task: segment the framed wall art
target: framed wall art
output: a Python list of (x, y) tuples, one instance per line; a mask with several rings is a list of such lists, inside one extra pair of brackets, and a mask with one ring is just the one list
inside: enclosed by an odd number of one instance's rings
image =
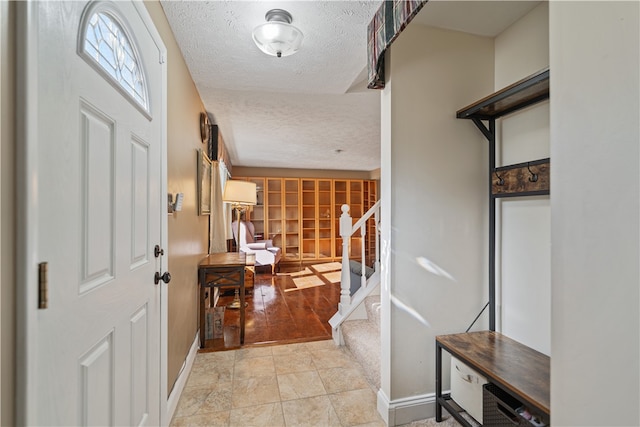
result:
[(211, 215), (211, 173), (212, 165), (210, 160), (206, 153), (201, 149), (198, 149), (198, 156), (197, 171), (198, 175), (198, 215)]
[(200, 127), (200, 131), (201, 139), (202, 143), (208, 144), (209, 139), (210, 135), (210, 124), (208, 119), (208, 115), (205, 113), (200, 113), (200, 122), (199, 120)]

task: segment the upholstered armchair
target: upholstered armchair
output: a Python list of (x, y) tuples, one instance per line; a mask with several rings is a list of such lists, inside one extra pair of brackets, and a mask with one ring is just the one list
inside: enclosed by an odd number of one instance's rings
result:
[(254, 238), (255, 228), (251, 222), (243, 221), (234, 221), (232, 225), (234, 237), (238, 243), (240, 251), (247, 254), (251, 254), (255, 256), (255, 266), (261, 266), (270, 265), (273, 275), (279, 268), (279, 263), (282, 256), (282, 252), (281, 248), (273, 246), (272, 240), (260, 240), (256, 241)]

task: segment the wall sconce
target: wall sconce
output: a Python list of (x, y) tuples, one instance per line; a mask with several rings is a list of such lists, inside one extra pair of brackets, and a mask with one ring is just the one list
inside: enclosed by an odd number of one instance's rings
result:
[(178, 212), (182, 210), (182, 206), (184, 194), (182, 193), (177, 193), (175, 202), (173, 202), (173, 196), (170, 192), (168, 195), (168, 213), (171, 214), (175, 212)]

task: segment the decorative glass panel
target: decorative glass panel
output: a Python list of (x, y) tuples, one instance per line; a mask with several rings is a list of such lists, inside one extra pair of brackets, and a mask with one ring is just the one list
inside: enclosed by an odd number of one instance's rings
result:
[(95, 12), (88, 21), (84, 33), (84, 42), (83, 49), (85, 54), (92, 59), (139, 104), (148, 112), (148, 98), (144, 79), (139, 60), (123, 28), (111, 15), (104, 12)]

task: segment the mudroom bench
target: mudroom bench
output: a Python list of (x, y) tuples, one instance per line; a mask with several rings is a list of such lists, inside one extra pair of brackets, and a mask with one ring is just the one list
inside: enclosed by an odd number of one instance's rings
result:
[(461, 406), (452, 399), (451, 394), (442, 394), (442, 354), (443, 350), (486, 378), (488, 383), (483, 386), (483, 420), (476, 420), (486, 426), (508, 425), (529, 426), (550, 425), (550, 361), (549, 357), (499, 333), (492, 331), (482, 331), (436, 336), (436, 421), (442, 421), (442, 411), (443, 407), (458, 421), (464, 426), (473, 426), (458, 411), (457, 406)]

